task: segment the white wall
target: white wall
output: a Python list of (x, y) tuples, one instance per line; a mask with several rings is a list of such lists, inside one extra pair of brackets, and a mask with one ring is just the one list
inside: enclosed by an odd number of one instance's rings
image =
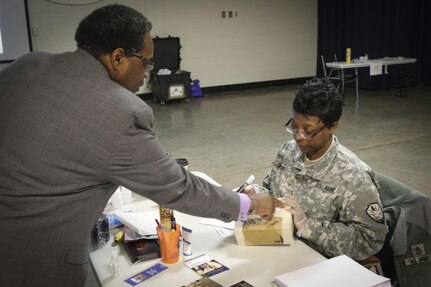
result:
[[(54, 52), (70, 51), (75, 49), (74, 33), (79, 21), (97, 7), (115, 3), (128, 5), (142, 12), (153, 24), (152, 35), (161, 37), (174, 36), (180, 37), (182, 46), (181, 55), (181, 69), (191, 71), (193, 79), (200, 79), (201, 86), (205, 87), (314, 76), (316, 71), (317, 35), (317, 0), (144, 0), (100, 1), (94, 4), (82, 5), (62, 5), (43, 0), (28, 0), (29, 15), (32, 37), (33, 49)], [(221, 11), (233, 11), (234, 18), (221, 18)]]

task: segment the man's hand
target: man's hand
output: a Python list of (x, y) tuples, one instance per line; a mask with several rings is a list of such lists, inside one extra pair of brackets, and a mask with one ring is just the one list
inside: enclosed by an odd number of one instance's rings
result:
[(256, 188), (254, 188), (258, 186), (254, 184), (253, 185), (249, 185), (245, 187), (243, 192), (246, 194), (250, 196), (253, 195), (257, 194)]
[(296, 198), (291, 195), (286, 195), (282, 200), (285, 206), (285, 209), (290, 212), (293, 216), (293, 218), (294, 224), (297, 229), (297, 230), (301, 230), (305, 224), (307, 220), (307, 217), (304, 211), (300, 205)]
[(284, 205), (281, 201), (274, 197), (270, 194), (266, 192), (264, 193), (257, 193), (252, 185), (245, 187), (244, 193), (250, 196), (252, 200), (252, 203), (249, 212), (253, 212), (255, 214), (259, 215), (262, 219), (269, 220), (271, 219), (275, 209), (275, 207), (284, 207)]

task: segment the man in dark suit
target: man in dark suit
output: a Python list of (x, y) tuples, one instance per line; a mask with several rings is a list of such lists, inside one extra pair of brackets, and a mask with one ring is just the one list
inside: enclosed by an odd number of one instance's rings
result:
[(22, 57), (0, 72), (0, 281), (2, 286), (70, 286), (77, 287), (85, 284), (88, 267), (88, 247), (91, 229), (117, 187), (121, 185), (164, 206), (195, 215), (216, 218), (226, 221), (246, 219), (247, 213), (253, 210), (263, 217), (271, 217), (275, 202), (270, 194), (257, 195), (255, 200), (244, 194), (238, 194), (222, 187), (217, 187), (191, 174), (179, 165), (161, 146), (152, 129), (153, 117), (151, 108), (135, 95), (150, 70), (153, 51), (150, 22), (139, 12), (121, 5), (110, 5), (98, 9), (82, 20), (75, 35), (78, 47), (77, 51), (58, 54), (34, 52)]

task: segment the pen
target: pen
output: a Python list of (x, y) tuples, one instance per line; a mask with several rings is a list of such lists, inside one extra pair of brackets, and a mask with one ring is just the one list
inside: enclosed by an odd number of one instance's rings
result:
[(155, 219), (155, 221), (157, 225), (158, 228), (162, 231), (164, 231), (164, 225), (163, 227), (157, 219)]
[(242, 193), (244, 191), (245, 187), (249, 185), (254, 181), (255, 177), (254, 175), (250, 175), (250, 177), (246, 180), (244, 184), (240, 186), (237, 190), (238, 193)]
[(171, 230), (174, 231), (176, 230), (176, 221), (174, 216), (172, 216), (171, 219)]

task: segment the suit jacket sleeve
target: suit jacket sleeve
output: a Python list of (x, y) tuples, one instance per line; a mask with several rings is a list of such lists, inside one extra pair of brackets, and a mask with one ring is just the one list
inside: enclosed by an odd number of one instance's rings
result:
[(193, 175), (179, 165), (161, 146), (153, 130), (153, 116), (151, 108), (146, 106), (132, 114), (117, 138), (113, 139), (116, 143), (106, 170), (108, 177), (111, 181), (123, 186), (164, 206), (187, 213), (199, 216), (211, 217), (226, 221), (237, 220), (240, 208), (240, 200), (237, 194), (223, 187), (217, 187), (200, 178)]

